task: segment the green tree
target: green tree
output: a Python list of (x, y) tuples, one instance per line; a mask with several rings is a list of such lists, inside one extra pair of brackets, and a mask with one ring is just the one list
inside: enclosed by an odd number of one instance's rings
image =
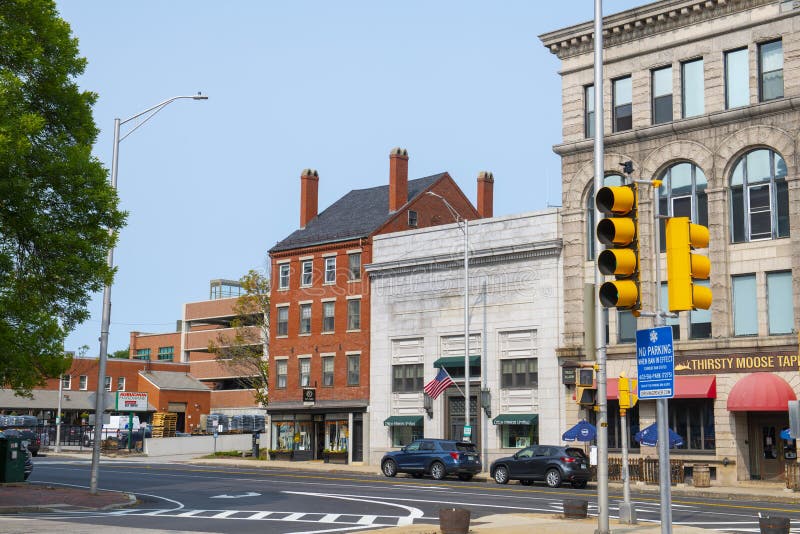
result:
[(220, 334), (209, 345), (209, 350), (216, 355), (216, 359), (225, 365), (237, 376), (241, 386), (253, 389), (254, 399), (259, 406), (265, 407), (268, 403), (267, 387), (269, 374), (268, 365), (270, 287), (269, 278), (257, 271), (251, 270), (239, 280), (244, 292), (238, 298), (233, 309), (235, 316), (231, 323), (233, 335)]
[(91, 112), (98, 95), (80, 90), (74, 79), (85, 71), (86, 59), (79, 57), (78, 44), (67, 23), (58, 16), (53, 0), (4, 0), (0, 2), (0, 174), (0, 355), (0, 386), (25, 394), (48, 378), (57, 377), (69, 367), (69, 358), (64, 355), (63, 344), (66, 335), (89, 316), (87, 306), (90, 295), (112, 281), (113, 273), (106, 265), (106, 258), (126, 217), (118, 208), (117, 195), (107, 181), (107, 169), (90, 153), (98, 132)]
[(129, 359), (130, 351), (130, 347), (129, 347), (125, 349), (120, 349), (108, 355), (110, 358), (123, 359)]

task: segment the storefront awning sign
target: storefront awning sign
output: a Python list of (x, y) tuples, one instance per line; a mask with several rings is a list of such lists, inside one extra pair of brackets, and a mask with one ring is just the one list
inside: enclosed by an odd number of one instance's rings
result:
[(384, 426), (414, 426), (421, 425), (423, 421), (423, 416), (419, 415), (412, 415), (402, 416), (396, 415), (398, 416), (391, 416), (384, 421)]
[[(464, 356), (450, 356), (448, 357), (442, 357), (434, 361), (433, 366), (436, 368), (464, 368)], [(469, 358), (469, 363), (470, 367), (480, 366), (481, 362), (481, 357), (477, 355), (471, 355)]]
[(492, 421), (494, 425), (531, 425), (536, 423), (538, 419), (538, 414), (501, 414), (494, 418)]

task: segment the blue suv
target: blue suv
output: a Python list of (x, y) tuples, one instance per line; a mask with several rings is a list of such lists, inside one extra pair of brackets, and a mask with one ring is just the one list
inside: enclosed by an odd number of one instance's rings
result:
[(448, 475), (455, 474), (462, 480), (467, 481), (472, 479), (474, 475), (482, 470), (480, 456), (474, 444), (461, 441), (437, 439), (419, 439), (404, 447), (400, 450), (386, 453), (381, 461), (381, 470), (386, 477), (394, 477), (398, 473), (409, 473), (417, 479), (428, 473), (436, 480), (440, 480)]

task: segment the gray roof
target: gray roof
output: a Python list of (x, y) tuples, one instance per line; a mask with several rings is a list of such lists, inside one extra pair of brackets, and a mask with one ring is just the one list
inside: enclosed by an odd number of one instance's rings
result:
[[(278, 252), (307, 246), (366, 237), (381, 227), (394, 213), (389, 211), (389, 186), (385, 185), (366, 189), (352, 190), (310, 221), (304, 229), (298, 229), (283, 240), (277, 243), (269, 252)], [(435, 175), (408, 181), (408, 200), (415, 198), (444, 176), (444, 172)]]
[(204, 384), (185, 373), (162, 371), (140, 371), (139, 374), (159, 389), (164, 390), (188, 390), (211, 391)]

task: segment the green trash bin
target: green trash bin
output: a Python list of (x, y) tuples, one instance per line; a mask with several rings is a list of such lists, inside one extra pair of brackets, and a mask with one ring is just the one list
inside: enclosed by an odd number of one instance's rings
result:
[(0, 436), (0, 482), (4, 483), (23, 482), (26, 454), (22, 449), (20, 438), (9, 436)]

